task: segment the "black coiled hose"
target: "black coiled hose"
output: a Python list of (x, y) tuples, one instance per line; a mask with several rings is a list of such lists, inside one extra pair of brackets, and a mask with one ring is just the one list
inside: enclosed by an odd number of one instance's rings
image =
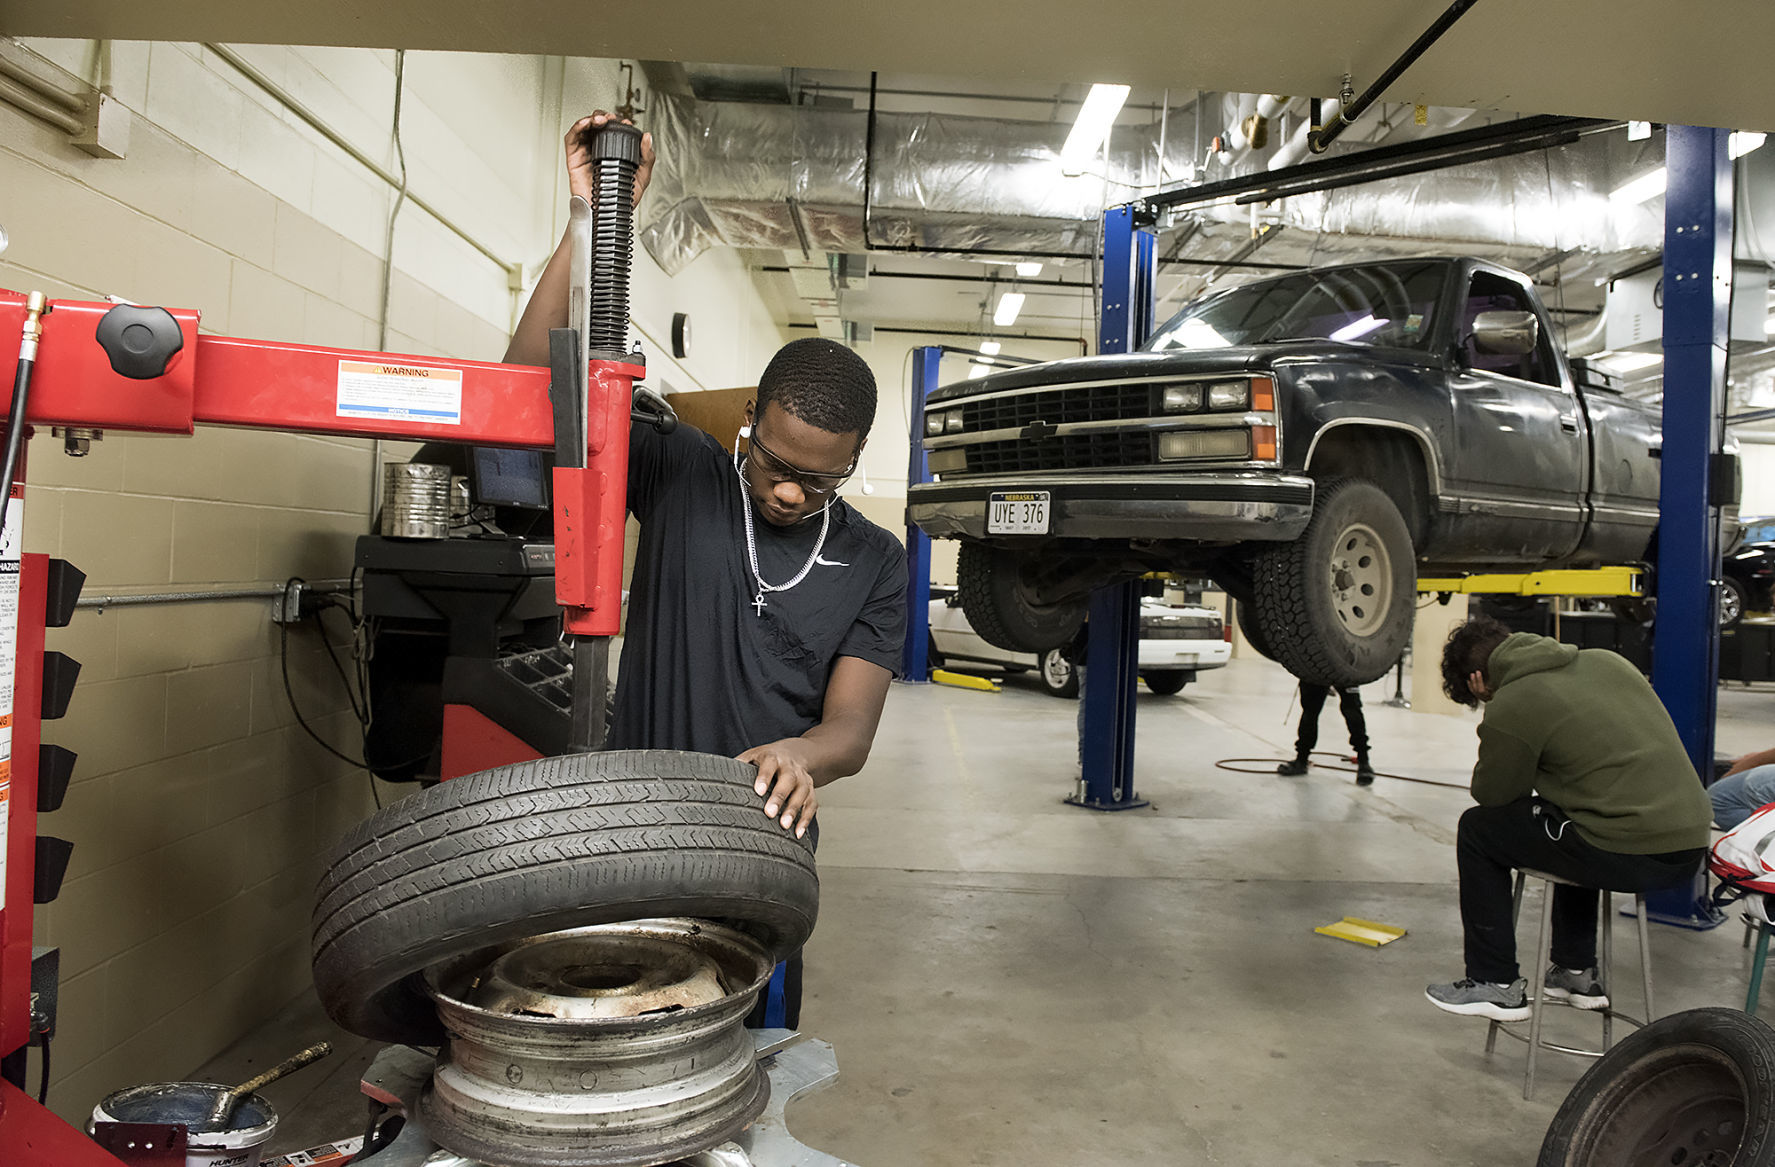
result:
[(633, 195), (635, 178), (642, 159), (642, 131), (629, 124), (609, 123), (598, 130), (591, 143), (596, 179), (596, 202), (593, 208), (593, 257), (591, 267), (589, 348), (594, 351), (626, 353), (628, 349), (629, 286), (633, 249)]

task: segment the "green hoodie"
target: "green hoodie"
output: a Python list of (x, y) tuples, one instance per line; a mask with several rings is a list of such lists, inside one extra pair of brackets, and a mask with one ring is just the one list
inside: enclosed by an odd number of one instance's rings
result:
[(1584, 839), (1600, 849), (1621, 854), (1656, 854), (1707, 847), (1712, 807), (1669, 716), (1647, 681), (1622, 657), (1607, 650), (1582, 650), (1536, 634), (1514, 633), (1492, 652), (1485, 674), (1493, 696), (1485, 703), (1471, 790), (1477, 803), (1500, 806), (1537, 792), (1566, 814)]

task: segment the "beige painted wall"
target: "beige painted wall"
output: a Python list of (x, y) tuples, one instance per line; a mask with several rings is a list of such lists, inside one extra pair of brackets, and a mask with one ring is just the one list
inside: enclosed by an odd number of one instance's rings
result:
[[(77, 844), (61, 898), (38, 912), (38, 941), (61, 947), (63, 984), (52, 1096), (61, 1115), (78, 1122), (104, 1093), (139, 1082), (180, 1078), (307, 986), (310, 893), (329, 847), (373, 806), (365, 774), (326, 755), (295, 727), (279, 671), (280, 638), (263, 601), (83, 610), (51, 643), (84, 663), (68, 717), (45, 732), (80, 755), (68, 801), (42, 828)], [(394, 192), (208, 49), (190, 44), (112, 44), (30, 41), (39, 71), (108, 82), (135, 115), (127, 158), (100, 161), (73, 150), (61, 133), (0, 104), (0, 220), (12, 242), (0, 258), (0, 286), (91, 300), (104, 295), (201, 309), (206, 332), (373, 349), (379, 336), (383, 238)], [(209, 429), (189, 438), (108, 435), (86, 459), (67, 459), (47, 433), (31, 443), (26, 548), (65, 556), (88, 573), (87, 595), (345, 577), (355, 536), (367, 529), (374, 454), (368, 441)], [(574, 117), (617, 96), (613, 62), (417, 53), (408, 54), (402, 124), (412, 189), (521, 271), (515, 290), (508, 272), (409, 203), (398, 221), (387, 323), (391, 351), (497, 360), (516, 311), (566, 219), (559, 140)], [(697, 311), (697, 352), (681, 363), (655, 358), (652, 368), (682, 389), (747, 383), (782, 339), (738, 258), (713, 252), (673, 280), (638, 258), (633, 316), (641, 336), (667, 336), (671, 311)], [(238, 51), (366, 153), (393, 168), (391, 52), (246, 46)], [(291, 675), (305, 714), (338, 749), (357, 752), (356, 726), (312, 627), (290, 634)], [(329, 616), (337, 641), (347, 640), (342, 617)], [(380, 785), (385, 802), (409, 790)]]

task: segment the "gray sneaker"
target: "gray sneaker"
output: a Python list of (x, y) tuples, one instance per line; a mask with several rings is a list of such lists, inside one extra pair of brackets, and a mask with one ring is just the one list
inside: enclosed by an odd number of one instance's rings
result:
[(1595, 966), (1582, 970), (1569, 970), (1556, 965), (1549, 965), (1544, 980), (1544, 991), (1548, 998), (1568, 1001), (1573, 1007), (1583, 1010), (1600, 1010), (1609, 1008), (1609, 1000), (1601, 984), (1598, 970)]
[(1448, 984), (1434, 984), (1427, 987), (1425, 995), (1430, 1002), (1444, 1011), (1460, 1015), (1484, 1017), (1495, 1021), (1510, 1022), (1528, 1020), (1531, 1014), (1526, 995), (1526, 980), (1519, 978), (1508, 985), (1496, 984), (1465, 979)]

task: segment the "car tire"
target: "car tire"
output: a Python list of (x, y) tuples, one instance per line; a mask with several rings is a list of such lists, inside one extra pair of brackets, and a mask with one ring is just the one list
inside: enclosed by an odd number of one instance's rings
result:
[(724, 921), (756, 937), (777, 959), (799, 950), (813, 929), (818, 909), (818, 882), (810, 839), (798, 839), (762, 813), (753, 766), (730, 758), (675, 751), (617, 751), (533, 760), (447, 781), (387, 807), (356, 827), (339, 846), (317, 890), (312, 946), (314, 980), (324, 1008), (339, 1026), (373, 1040), (426, 1045), (443, 1039), (433, 1006), (417, 985), (424, 969), (474, 948), (585, 925), (674, 916)]
[(1140, 679), (1145, 682), (1150, 691), (1161, 696), (1171, 696), (1181, 691), (1193, 677), (1189, 670), (1178, 669), (1176, 670), (1162, 670), (1140, 673)]
[(1415, 605), (1415, 555), (1409, 531), (1394, 501), (1374, 483), (1355, 478), (1328, 480), (1317, 485), (1312, 516), (1305, 531), (1294, 541), (1264, 549), (1257, 554), (1254, 590), (1257, 623), (1274, 658), (1301, 680), (1343, 688), (1376, 681), (1397, 663), (1409, 639)]
[(1747, 608), (1747, 591), (1740, 582), (1729, 576), (1724, 576), (1721, 581), (1721, 589), (1719, 611), (1719, 624), (1722, 629), (1736, 626), (1742, 618)]
[(1614, 1167), (1621, 1164), (1730, 1164), (1734, 1167), (1770, 1167), (1775, 1164), (1775, 1029), (1737, 1010), (1713, 1007), (1685, 1011), (1664, 1017), (1625, 1037), (1581, 1077), (1557, 1111), (1543, 1143), (1536, 1167)]
[(1055, 604), (1037, 604), (1020, 578), (1023, 556), (984, 544), (964, 542), (959, 549), (957, 575), (958, 589), (969, 624), (988, 643), (1011, 652), (1038, 654), (1069, 643), (1085, 620), (1086, 604), (1083, 599)]
[(1065, 657), (1063, 648), (1051, 648), (1040, 654), (1037, 669), (1043, 688), (1052, 696), (1071, 699), (1079, 695), (1079, 670)]

